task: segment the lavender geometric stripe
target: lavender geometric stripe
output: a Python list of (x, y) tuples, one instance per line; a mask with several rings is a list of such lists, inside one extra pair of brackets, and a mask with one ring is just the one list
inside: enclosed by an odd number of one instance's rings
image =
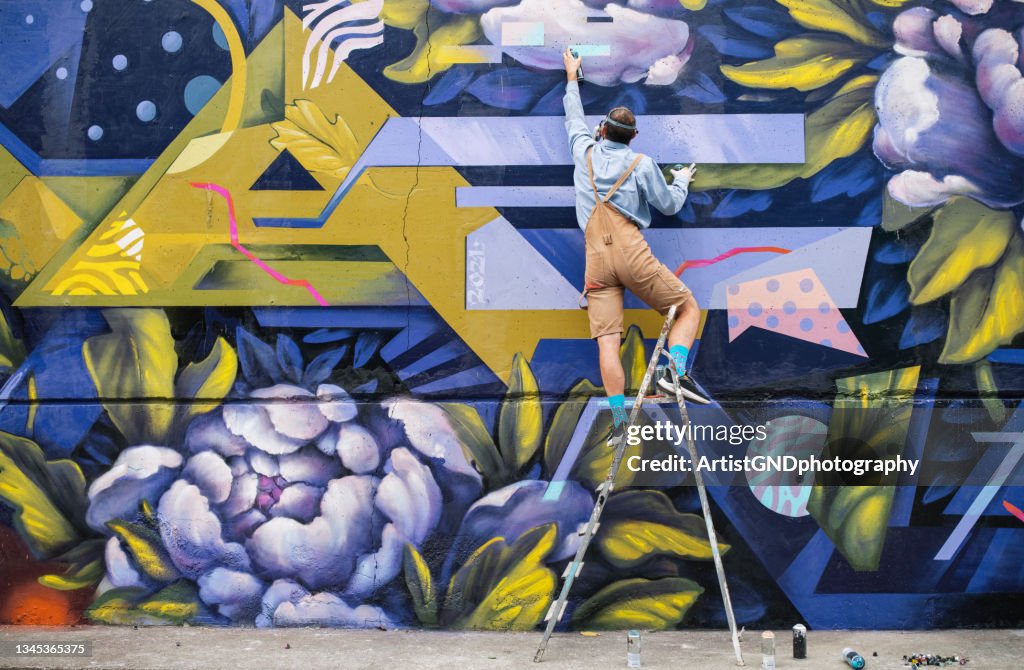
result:
[[(315, 219), (254, 219), (257, 226), (290, 227), (318, 227), (330, 216), (355, 182), (367, 168), (375, 167), (432, 166), (540, 166), (573, 164), (567, 145), (563, 116), (528, 117), (390, 117), (351, 169), (319, 217)], [(805, 161), (804, 119), (802, 114), (715, 114), (709, 115), (655, 115), (639, 117), (638, 124), (643, 130), (632, 145), (636, 151), (650, 156), (658, 163), (776, 164), (797, 164)], [(600, 116), (587, 117), (588, 126), (597, 125)]]

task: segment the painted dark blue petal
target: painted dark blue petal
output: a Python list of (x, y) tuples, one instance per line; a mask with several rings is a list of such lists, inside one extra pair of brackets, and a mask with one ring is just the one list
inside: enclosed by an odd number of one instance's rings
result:
[(332, 350), (322, 353), (314, 358), (306, 369), (302, 376), (302, 386), (310, 390), (314, 390), (314, 387), (326, 381), (335, 368), (348, 351), (348, 345), (346, 344)]
[(789, 17), (787, 13), (767, 7), (750, 5), (739, 7), (735, 7), (723, 10), (724, 15), (748, 32), (776, 41), (792, 34), (799, 28)]
[(519, 68), (503, 68), (486, 73), (467, 86), (466, 90), (482, 102), (493, 107), (515, 110), (524, 110), (531, 106), (540, 95), (550, 87), (553, 78)]
[(236, 328), (237, 352), (242, 375), (251, 387), (256, 388), (273, 384), (282, 378), (281, 368), (277, 361), (273, 348), (241, 327)]
[(364, 332), (359, 336), (355, 345), (353, 367), (358, 368), (363, 367), (377, 351), (382, 343), (384, 336), (378, 332)]
[(735, 190), (726, 195), (710, 215), (714, 218), (734, 218), (752, 211), (761, 212), (765, 211), (772, 203), (772, 194), (767, 191), (747, 191)]
[(882, 201), (881, 196), (870, 200), (861, 211), (857, 218), (852, 225), (863, 227), (873, 227), (881, 224), (882, 218)]
[(297, 344), (287, 335), (279, 334), (276, 343), (276, 347), (277, 359), (285, 378), (295, 383), (299, 383), (302, 377), (303, 363), (303, 358), (300, 350)]
[(433, 105), (445, 103), (457, 97), (470, 83), (477, 76), (478, 71), (468, 67), (455, 66), (439, 79), (437, 83), (431, 86), (429, 92), (423, 101), (423, 105)]
[(303, 336), (303, 342), (311, 344), (319, 344), (335, 342), (350, 339), (355, 335), (355, 331), (350, 329), (342, 329), (322, 328)]
[(911, 314), (903, 330), (899, 343), (899, 349), (907, 349), (915, 346), (932, 342), (943, 336), (946, 331), (948, 318), (944, 311), (932, 305), (912, 309)]
[(842, 195), (853, 197), (881, 184), (883, 167), (873, 156), (863, 154), (858, 156), (833, 162), (811, 179), (811, 202), (821, 202)]
[(716, 50), (723, 55), (751, 59), (761, 59), (769, 57), (773, 54), (772, 46), (756, 38), (742, 37), (730, 33), (726, 27), (721, 25), (706, 25), (698, 28), (699, 34), (712, 43)]
[(871, 287), (868, 293), (863, 324), (874, 324), (892, 317), (908, 309), (910, 288), (906, 281), (903, 273), (891, 273), (879, 277)]
[(911, 242), (907, 237), (885, 241), (874, 253), (872, 257), (874, 261), (884, 264), (891, 265), (907, 264), (915, 258), (921, 246), (921, 241)]
[(676, 93), (677, 96), (691, 99), (706, 104), (714, 104), (726, 101), (727, 97), (713, 80), (709, 76), (702, 72), (698, 72), (695, 77), (693, 82), (688, 84)]

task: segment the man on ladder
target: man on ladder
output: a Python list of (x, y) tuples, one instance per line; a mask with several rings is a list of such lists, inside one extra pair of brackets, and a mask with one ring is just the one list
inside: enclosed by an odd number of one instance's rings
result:
[[(588, 546), (599, 530), (601, 515), (612, 491), (625, 450), (625, 431), (638, 420), (657, 363), (667, 344), (674, 364), (657, 384), (674, 395), (684, 427), (689, 421), (685, 398), (706, 404), (708, 400), (685, 373), (686, 358), (698, 327), (699, 311), (689, 290), (652, 254), (639, 229), (650, 224), (648, 202), (669, 215), (681, 209), (694, 168), (673, 170), (674, 184), (666, 185), (653, 161), (630, 151), (627, 144), (637, 134), (634, 115), (626, 108), (614, 108), (603, 120), (599, 133), (602, 143), (588, 136), (577, 82), (581, 59), (567, 49), (564, 59), (569, 80), (564, 100), (570, 144), (576, 167), (577, 216), (586, 238), (586, 294), (590, 300), (589, 313), (592, 335), (599, 343), (601, 373), (612, 408), (615, 426), (609, 444), (616, 450), (606, 479), (597, 489), (597, 498), (590, 518), (582, 531), (576, 554), (564, 571), (562, 588), (545, 617), (547, 626), (533, 661), (540, 662), (557, 623), (562, 618), (574, 580), (579, 576)], [(618, 354), (623, 325), (623, 292), (626, 287), (667, 316), (628, 417), (624, 407), (624, 376)], [(738, 666), (745, 665), (707, 494), (699, 468), (693, 471)], [(699, 458), (693, 438), (687, 432), (687, 445), (692, 464)], [(607, 189), (602, 197), (598, 183)]]
[[(592, 136), (585, 122), (578, 81), (582, 58), (568, 49), (563, 54), (568, 80), (563, 101), (570, 147), (575, 167), (576, 214), (586, 240), (585, 294), (592, 338), (598, 341), (600, 373), (614, 418), (613, 442), (627, 423), (624, 394), (625, 379), (619, 351), (624, 325), (623, 299), (625, 287), (664, 316), (675, 305), (678, 316), (668, 335), (669, 353), (679, 380), (679, 390), (687, 400), (704, 404), (709, 402), (686, 372), (687, 359), (699, 325), (700, 311), (689, 289), (652, 253), (640, 230), (650, 226), (650, 205), (669, 216), (682, 209), (695, 170), (693, 166), (672, 170), (673, 182), (668, 184), (652, 158), (633, 152), (628, 145), (638, 133), (634, 114), (626, 107), (613, 108), (602, 121), (597, 134)], [(674, 397), (676, 390), (668, 369), (657, 384)]]

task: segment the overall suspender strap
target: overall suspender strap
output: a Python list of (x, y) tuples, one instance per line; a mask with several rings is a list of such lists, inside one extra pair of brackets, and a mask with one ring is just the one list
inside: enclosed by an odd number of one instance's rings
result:
[[(642, 154), (637, 154), (636, 158), (607, 193), (603, 200), (604, 202), (608, 202), (612, 196), (639, 164), (644, 157)], [(591, 174), (592, 172), (592, 166), (591, 168)]]
[[(639, 153), (634, 160), (604, 197), (601, 197), (597, 189), (593, 172), (592, 160), (593, 146), (587, 151), (587, 161), (589, 177), (595, 196), (595, 207), (607, 204), (612, 196), (634, 170), (645, 156)], [(601, 229), (600, 232), (604, 244), (608, 245), (612, 244), (612, 237), (603, 222), (603, 217), (599, 216)]]

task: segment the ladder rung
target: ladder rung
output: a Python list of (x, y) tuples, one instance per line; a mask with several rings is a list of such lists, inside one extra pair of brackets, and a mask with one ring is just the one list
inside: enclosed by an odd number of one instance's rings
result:
[(582, 531), (579, 531), (579, 536), (596, 535), (600, 526), (600, 521), (592, 524), (588, 524)]
[[(559, 601), (554, 601), (551, 605), (544, 619), (545, 622), (551, 619), (554, 613), (555, 608), (559, 605)], [(556, 621), (560, 621), (568, 603), (568, 600), (562, 602), (556, 618), (555, 619)]]
[[(566, 567), (562, 575), (562, 580), (567, 579), (574, 563), (569, 563)], [(578, 577), (582, 569), (584, 562), (580, 561), (577, 565), (578, 566), (573, 577), (574, 579)]]
[(601, 493), (606, 491), (610, 494), (614, 488), (614, 483), (608, 480), (604, 480), (596, 489), (596, 493)]

